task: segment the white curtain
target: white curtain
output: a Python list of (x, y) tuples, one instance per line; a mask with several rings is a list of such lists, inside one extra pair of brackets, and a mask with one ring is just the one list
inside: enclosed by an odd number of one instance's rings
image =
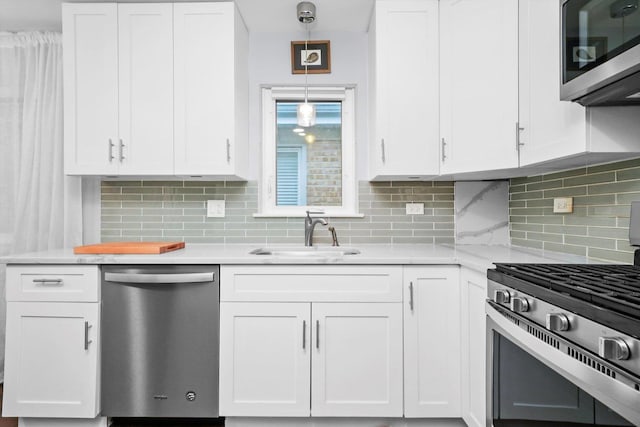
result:
[[(60, 248), (80, 244), (82, 237), (81, 178), (63, 176), (63, 163), (62, 36), (58, 33), (36, 32), (14, 33), (0, 33), (0, 256), (4, 255)], [(4, 266), (0, 266), (0, 368), (0, 381), (4, 377), (5, 285)]]

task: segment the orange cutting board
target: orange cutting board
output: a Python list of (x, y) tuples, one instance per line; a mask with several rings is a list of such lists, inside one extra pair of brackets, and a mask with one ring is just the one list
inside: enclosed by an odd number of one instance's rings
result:
[(103, 243), (88, 245), (74, 247), (74, 253), (77, 254), (159, 254), (180, 249), (185, 247), (185, 242), (109, 242), (107, 243)]

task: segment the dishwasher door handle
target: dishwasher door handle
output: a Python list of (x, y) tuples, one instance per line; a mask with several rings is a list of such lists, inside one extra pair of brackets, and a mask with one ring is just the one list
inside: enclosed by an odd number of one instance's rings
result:
[(189, 273), (178, 273), (174, 274), (168, 273), (155, 274), (137, 273), (127, 273), (105, 272), (105, 280), (110, 282), (125, 283), (159, 284), (196, 283), (210, 282), (214, 281), (214, 272)]

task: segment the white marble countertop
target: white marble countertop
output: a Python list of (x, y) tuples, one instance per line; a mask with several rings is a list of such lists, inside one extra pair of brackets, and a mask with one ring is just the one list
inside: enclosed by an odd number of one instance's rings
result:
[[(261, 245), (240, 245), (188, 244), (184, 249), (157, 255), (74, 255), (72, 248), (7, 256), (0, 259), (0, 263), (13, 264), (223, 264), (327, 264), (331, 265), (402, 264), (410, 265), (457, 264), (483, 272), (495, 262), (518, 263), (585, 263), (594, 262), (585, 257), (518, 247), (479, 245), (426, 245), (414, 244), (392, 245), (359, 245), (355, 248), (361, 252), (357, 255), (295, 256), (254, 255), (249, 252)], [(272, 248), (283, 248), (273, 244)]]

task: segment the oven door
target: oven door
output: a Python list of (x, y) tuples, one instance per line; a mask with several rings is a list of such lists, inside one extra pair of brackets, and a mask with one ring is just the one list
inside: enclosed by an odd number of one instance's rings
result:
[(527, 427), (540, 426), (625, 426), (640, 425), (640, 380), (630, 376), (627, 372), (623, 375), (607, 362), (522, 317), (517, 315), (488, 300), (486, 304), (487, 322), (487, 426)]

